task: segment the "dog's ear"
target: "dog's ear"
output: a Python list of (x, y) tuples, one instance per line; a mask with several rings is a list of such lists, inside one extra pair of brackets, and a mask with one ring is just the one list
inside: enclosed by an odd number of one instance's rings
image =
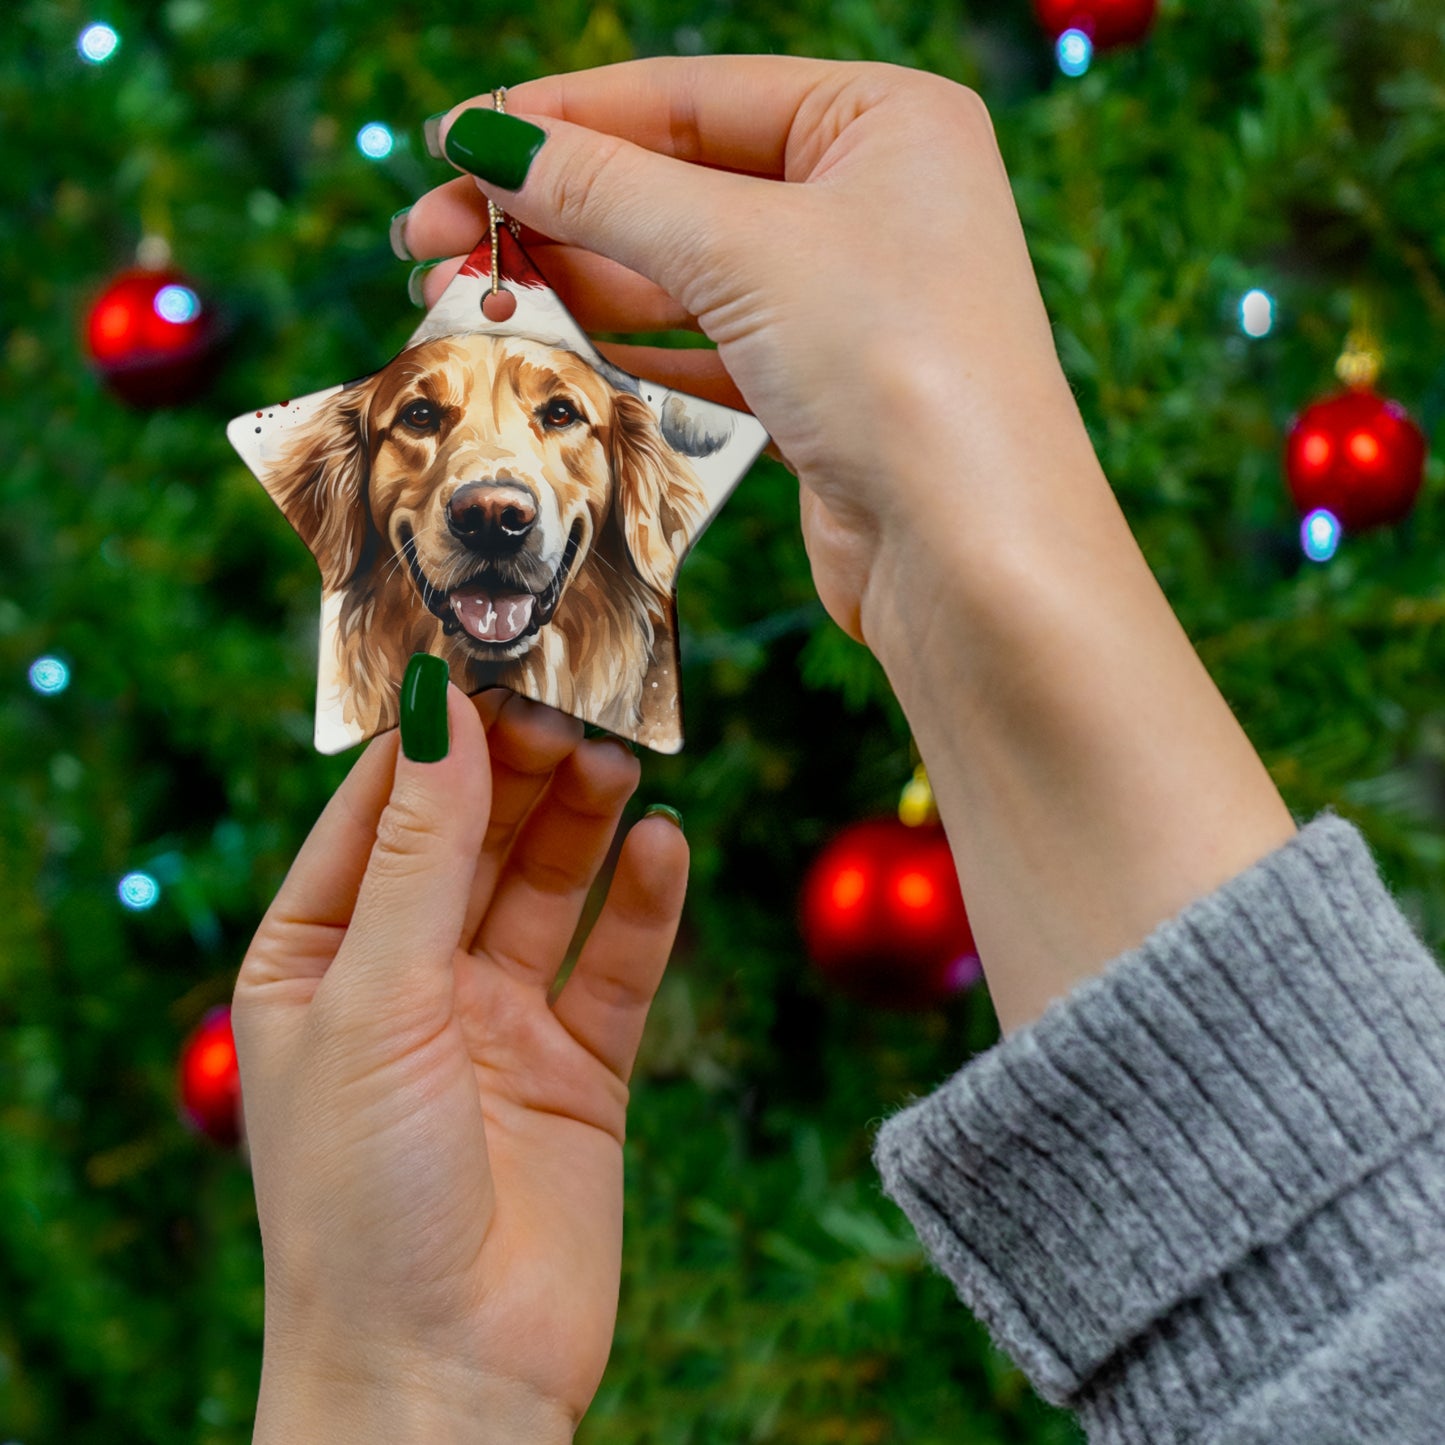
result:
[(614, 392), (615, 418), (613, 441), (614, 505), (627, 549), (640, 578), (654, 591), (665, 596), (671, 591), (677, 567), (692, 537), (707, 514), (707, 500), (695, 472), (685, 459), (669, 446), (649, 405), (628, 393)]
[(732, 437), (735, 421), (719, 407), (711, 407), (695, 398), (645, 383), (601, 357), (593, 357), (589, 362), (617, 391), (640, 397), (645, 387), (652, 396), (660, 391), (664, 398), (658, 410), (661, 435), (672, 450), (692, 458), (707, 457), (722, 449)]
[(321, 565), (324, 591), (333, 592), (348, 583), (363, 561), (370, 532), (367, 502), (369, 451), (366, 422), (372, 390), (369, 380), (351, 384), (329, 399), (297, 435), (265, 481), (268, 490)]

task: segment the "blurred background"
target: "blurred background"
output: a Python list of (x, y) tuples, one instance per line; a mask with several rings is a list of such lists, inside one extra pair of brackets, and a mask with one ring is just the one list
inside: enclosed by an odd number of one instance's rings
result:
[[(1403, 906), (1432, 947), (1445, 940), (1445, 522), (1439, 461), (1420, 458), (1445, 404), (1445, 16), (1427, 0), (1105, 0), (555, 0), (544, 6), (362, 0), (10, 0), (0, 42), (0, 317), (0, 1439), (30, 1445), (248, 1441), (261, 1357), (261, 1258), (245, 1158), (228, 1144), (225, 1041), (193, 1033), (228, 996), (248, 939), (315, 815), (352, 760), (311, 751), (320, 580), (311, 557), (224, 441), (230, 416), (378, 369), (417, 325), (387, 218), (451, 171), (424, 153), (421, 119), (500, 83), (637, 56), (766, 50), (924, 66), (977, 88), (990, 103), (1068, 373), (1107, 470), (1153, 570), (1300, 820), (1329, 805), (1362, 826)], [(695, 854), (688, 915), (633, 1084), (622, 1310), (609, 1373), (578, 1438), (589, 1445), (1060, 1444), (1080, 1438), (988, 1344), (879, 1188), (867, 1154), (876, 1122), (993, 1043), (997, 1027), (959, 932), (951, 960), (873, 911), (838, 951), (823, 935), (900, 844), (859, 826), (892, 815), (917, 759), (884, 677), (820, 612), (798, 536), (796, 483), (763, 460), (689, 558), (679, 587), (688, 747), (677, 759), (646, 756), (639, 800), (680, 807)], [(857, 310), (860, 333), (907, 259), (893, 256)], [(822, 912), (801, 932), (798, 903), (810, 875)]]

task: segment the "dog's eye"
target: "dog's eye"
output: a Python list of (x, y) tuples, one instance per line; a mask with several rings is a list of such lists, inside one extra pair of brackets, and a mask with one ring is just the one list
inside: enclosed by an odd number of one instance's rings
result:
[(580, 413), (572, 403), (562, 398), (555, 398), (546, 404), (542, 411), (542, 423), (545, 428), (551, 430), (561, 430), (580, 420)]
[(411, 430), (423, 433), (435, 432), (440, 424), (440, 412), (432, 403), (425, 401), (416, 401), (404, 408), (399, 418), (402, 423)]

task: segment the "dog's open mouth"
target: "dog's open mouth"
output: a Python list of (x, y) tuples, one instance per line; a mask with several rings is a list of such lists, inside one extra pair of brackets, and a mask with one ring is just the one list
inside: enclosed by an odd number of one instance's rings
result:
[(572, 528), (560, 563), (550, 581), (540, 592), (518, 590), (516, 579), (507, 577), (490, 565), (449, 591), (438, 588), (427, 579), (417, 560), (414, 536), (408, 531), (403, 534), (402, 543), (414, 580), (428, 609), (443, 621), (445, 633), (464, 632), (482, 647), (502, 649), (538, 631), (552, 619), (581, 542), (582, 526), (580, 519)]
[(538, 599), (531, 593), (493, 592), (478, 584), (471, 584), (450, 594), (448, 601), (461, 628), (477, 641), (487, 643), (509, 643), (521, 636), (531, 625)]

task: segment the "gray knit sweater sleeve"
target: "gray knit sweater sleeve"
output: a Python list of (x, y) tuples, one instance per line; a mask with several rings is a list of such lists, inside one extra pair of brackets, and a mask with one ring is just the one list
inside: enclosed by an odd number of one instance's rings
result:
[(1438, 1445), (1445, 1440), (1445, 977), (1393, 901), (1361, 834), (1326, 811), (1275, 852), (1157, 929), (1143, 944), (881, 1127), (874, 1154), (886, 1191), (906, 1213), (934, 1262), (1046, 1399), (1077, 1409), (1094, 1445), (1362, 1445)]

